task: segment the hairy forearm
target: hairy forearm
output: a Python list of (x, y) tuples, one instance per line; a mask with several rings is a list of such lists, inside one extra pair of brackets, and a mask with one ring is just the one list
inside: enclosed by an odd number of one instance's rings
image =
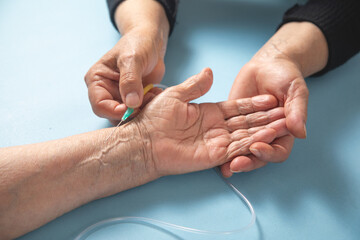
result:
[(48, 142), (0, 149), (0, 239), (14, 238), (40, 226), (53, 219), (81, 205), (93, 200), (110, 195), (143, 184), (156, 178), (151, 161), (146, 160), (152, 159), (145, 154), (143, 140), (135, 123), (119, 128), (110, 139), (105, 141), (113, 129), (105, 129)]
[(283, 25), (263, 47), (255, 57), (287, 57), (297, 65), (305, 78), (321, 70), (326, 66), (328, 58), (328, 48), (326, 40), (323, 34), (319, 28), (310, 22), (291, 22)]

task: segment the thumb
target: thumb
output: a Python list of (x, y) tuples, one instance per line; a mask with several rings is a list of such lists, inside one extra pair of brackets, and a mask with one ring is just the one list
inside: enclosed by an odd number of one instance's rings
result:
[(209, 68), (205, 68), (198, 74), (191, 77), (182, 83), (169, 89), (169, 93), (171, 94), (175, 94), (175, 97), (179, 99), (184, 102), (188, 102), (202, 96), (209, 91), (213, 81), (213, 74), (211, 69)]
[(284, 107), (286, 119), (286, 125), (291, 134), (298, 138), (306, 138), (306, 131), (307, 109), (309, 92), (304, 79), (302, 78), (296, 78), (291, 84), (288, 91), (288, 95), (286, 99)]
[(140, 63), (134, 59), (130, 59), (126, 61), (121, 61), (118, 65), (120, 73), (119, 88), (122, 100), (127, 107), (134, 108), (140, 107), (142, 103), (143, 99), (143, 92), (142, 77), (143, 69)]

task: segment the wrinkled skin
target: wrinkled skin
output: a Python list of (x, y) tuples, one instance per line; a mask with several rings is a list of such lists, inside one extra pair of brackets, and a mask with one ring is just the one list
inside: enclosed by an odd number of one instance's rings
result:
[(275, 108), (278, 104), (277, 100), (271, 95), (265, 95), (217, 103), (194, 104), (188, 102), (203, 95), (210, 89), (212, 82), (212, 73), (210, 69), (204, 69), (201, 73), (187, 80), (182, 84), (169, 88), (151, 100), (135, 119), (142, 130), (145, 145), (152, 150), (144, 150), (152, 153), (150, 157), (156, 172), (160, 175), (178, 174), (210, 168), (238, 158), (243, 155), (249, 154), (249, 146), (255, 142), (261, 142), (270, 143), (276, 138), (286, 135), (287, 131), (282, 107)]
[(89, 98), (92, 107), (95, 114), (101, 117), (109, 119), (115, 125), (121, 118), (126, 110), (125, 102), (127, 94), (131, 92), (135, 89), (138, 93), (140, 99), (138, 104), (134, 104), (131, 98), (127, 99), (127, 106), (136, 108), (141, 105), (143, 98), (143, 87), (150, 83), (158, 83), (162, 80), (165, 70), (164, 58), (166, 47), (166, 43), (153, 36), (142, 29), (134, 29), (124, 35), (112, 49), (108, 52), (97, 62), (92, 66), (85, 76), (85, 81), (87, 85)]
[(290, 134), (275, 139), (271, 144), (258, 142), (252, 145), (250, 149), (252, 154), (242, 157), (230, 163), (224, 164), (221, 168), (223, 175), (227, 177), (231, 176), (233, 172), (239, 172), (250, 171), (260, 167), (264, 166), (269, 162), (281, 162), (286, 160), (290, 154), (294, 141), (294, 137), (302, 138), (306, 138), (306, 131), (305, 127), (307, 115), (308, 91), (307, 87), (298, 65), (286, 56), (278, 52), (274, 53), (265, 48), (260, 50), (249, 63), (248, 63), (241, 69), (234, 82), (231, 91), (229, 95), (229, 99), (237, 99), (255, 96), (261, 94), (270, 94), (275, 96), (280, 106), (283, 106), (286, 118), (286, 125), (289, 130)]

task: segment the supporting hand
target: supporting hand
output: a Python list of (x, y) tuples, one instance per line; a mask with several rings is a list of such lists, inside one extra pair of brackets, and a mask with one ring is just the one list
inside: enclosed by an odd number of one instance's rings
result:
[(277, 139), (270, 144), (264, 143), (255, 143), (250, 148), (251, 154), (242, 158), (222, 166), (222, 172), (224, 176), (230, 177), (233, 172), (249, 171), (262, 166), (266, 165), (267, 162), (281, 162), (287, 159), (291, 151), (295, 137), (300, 138), (306, 138), (306, 126), (308, 97), (309, 93), (304, 78), (320, 70), (326, 65), (327, 59), (327, 46), (326, 41), (320, 30), (314, 25), (310, 23), (288, 23), (281, 28), (256, 54), (240, 71), (233, 84), (229, 97), (229, 99), (235, 99), (247, 97), (252, 97), (261, 94), (271, 94), (277, 98), (279, 106), (283, 106), (286, 118), (286, 125), (289, 130), (290, 134)]

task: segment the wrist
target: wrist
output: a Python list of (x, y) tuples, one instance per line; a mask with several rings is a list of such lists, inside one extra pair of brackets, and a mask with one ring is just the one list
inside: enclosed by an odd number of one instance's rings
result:
[(135, 29), (141, 29), (153, 35), (162, 35), (164, 39), (168, 38), (170, 27), (165, 11), (160, 3), (155, 1), (143, 0), (127, 0), (118, 6), (115, 12), (115, 21), (119, 32), (123, 35)]
[(321, 70), (326, 66), (328, 57), (328, 49), (326, 40), (320, 29), (310, 22), (291, 22), (282, 26), (276, 33), (262, 48), (259, 52), (256, 57), (265, 58), (281, 59), (290, 61), (297, 66), (304, 77), (311, 75)]
[(102, 134), (101, 154), (103, 158), (99, 158), (101, 173), (99, 188), (101, 189), (98, 198), (108, 196), (149, 182), (158, 178), (155, 169), (152, 158), (150, 141), (147, 132), (134, 120), (124, 125), (117, 128), (113, 136), (108, 139), (109, 134), (111, 134), (114, 128), (109, 129)]
[[(142, 167), (144, 175), (148, 178), (152, 180), (158, 178), (159, 176), (157, 173), (153, 155), (152, 143), (150, 135), (145, 125), (138, 118), (132, 120), (129, 125), (131, 124), (130, 129), (130, 134), (132, 134), (132, 139), (129, 143), (129, 148), (133, 151), (131, 151), (134, 158), (137, 154), (139, 157), (140, 160), (141, 158), (140, 165), (144, 167)], [(133, 153), (137, 151), (140, 153)]]

